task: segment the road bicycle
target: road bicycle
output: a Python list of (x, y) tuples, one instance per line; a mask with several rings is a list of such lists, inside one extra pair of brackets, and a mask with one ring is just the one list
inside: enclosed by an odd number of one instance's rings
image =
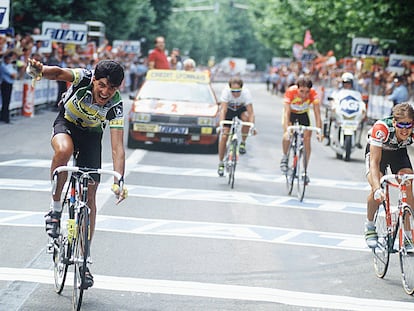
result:
[[(228, 183), (233, 189), (234, 187), (236, 166), (239, 158), (239, 148), (242, 141), (242, 137), (247, 136), (251, 136), (254, 132), (254, 123), (248, 122), (243, 121), (236, 116), (231, 121), (227, 120), (222, 120), (220, 123), (220, 135), (224, 135), (223, 130), (224, 125), (230, 125), (230, 129), (227, 135), (226, 148), (224, 160), (224, 164), (228, 175)], [(249, 130), (247, 134), (242, 133), (242, 126), (248, 126)]]
[(79, 311), (81, 307), (84, 290), (88, 288), (86, 281), (87, 264), (91, 264), (90, 255), (90, 224), (89, 217), (90, 211), (87, 200), (88, 196), (88, 188), (89, 184), (94, 183), (93, 174), (108, 174), (113, 176), (119, 180), (121, 192), (123, 187), (123, 178), (118, 172), (110, 170), (86, 168), (82, 168), (75, 166), (60, 166), (55, 169), (52, 176), (53, 185), (52, 190), (54, 194), (56, 187), (58, 173), (65, 172), (71, 173), (70, 179), (65, 189), (62, 201), (63, 212), (67, 209), (68, 213), (66, 221), (66, 226), (61, 226), (58, 238), (50, 238), (48, 246), (48, 252), (53, 254), (55, 290), (59, 295), (64, 287), (69, 265), (74, 265), (74, 279), (72, 297), (72, 302), (73, 310)]
[[(384, 191), (386, 198), (379, 207), (374, 218), (378, 238), (377, 247), (372, 249), (375, 273), (380, 278), (384, 278), (388, 270), (390, 254), (399, 252), (402, 284), (406, 293), (410, 295), (414, 295), (414, 247), (412, 239), (414, 235), (414, 219), (412, 207), (407, 204), (407, 184), (410, 184), (414, 178), (414, 174), (402, 174), (400, 175), (392, 174), (381, 177), (381, 186)], [(390, 187), (398, 188), (398, 199), (397, 206), (391, 206), (389, 193)]]
[(298, 199), (302, 202), (304, 197), (307, 184), (308, 175), (307, 170), (306, 154), (306, 150), (304, 146), (304, 131), (316, 131), (319, 136), (321, 133), (321, 129), (317, 127), (300, 125), (297, 120), (294, 125), (288, 126), (287, 130), (289, 137), (289, 146), (287, 155), (288, 163), (287, 169), (285, 173), (288, 195), (291, 195), (294, 185), (296, 179), (297, 183), (297, 193)]

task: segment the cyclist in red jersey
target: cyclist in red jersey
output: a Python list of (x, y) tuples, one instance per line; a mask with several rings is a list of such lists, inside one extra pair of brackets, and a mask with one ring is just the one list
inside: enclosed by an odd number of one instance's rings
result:
[[(286, 172), (288, 168), (288, 160), (287, 156), (289, 145), (289, 136), (287, 132), (287, 127), (293, 124), (297, 119), (300, 125), (310, 126), (311, 122), (309, 114), (309, 111), (311, 107), (313, 108), (316, 127), (321, 128), (322, 126), (318, 95), (315, 89), (312, 88), (312, 81), (306, 77), (299, 77), (295, 84), (287, 89), (284, 96), (284, 110), (282, 123), (283, 127), (283, 137), (282, 144), (283, 154), (280, 165), (282, 172)], [(309, 163), (311, 148), (311, 142), (310, 142), (312, 131), (305, 131), (304, 136), (304, 144), (306, 151), (306, 162)], [(321, 141), (321, 135), (317, 138)], [(308, 176), (306, 182), (310, 182)]]

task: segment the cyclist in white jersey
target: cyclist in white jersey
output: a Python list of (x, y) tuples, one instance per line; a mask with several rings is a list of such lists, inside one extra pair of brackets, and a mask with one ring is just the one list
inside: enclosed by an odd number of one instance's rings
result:
[[(243, 80), (237, 77), (233, 77), (229, 81), (227, 86), (222, 91), (220, 99), (221, 106), (220, 121), (225, 120), (231, 121), (237, 115), (242, 121), (254, 123), (255, 118), (253, 108), (253, 102), (251, 94), (248, 88), (243, 87)], [(226, 144), (227, 135), (230, 129), (229, 125), (223, 126), (223, 132), (219, 144), (219, 161), (218, 172), (219, 176), (224, 176), (224, 162), (223, 162)], [(246, 153), (246, 140), (249, 129), (249, 126), (243, 126), (242, 131), (243, 135), (239, 150), (240, 154)]]

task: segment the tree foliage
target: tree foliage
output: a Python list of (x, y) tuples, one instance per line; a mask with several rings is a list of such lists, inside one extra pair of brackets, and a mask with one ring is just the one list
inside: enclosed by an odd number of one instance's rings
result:
[[(165, 36), (168, 50), (177, 47), (192, 57), (200, 64), (205, 64), (212, 55), (218, 60), (228, 56), (245, 58), (262, 69), (270, 60), (271, 56), (292, 56), (292, 47), (294, 43), (303, 43), (305, 31), (309, 29), (315, 42), (310, 48), (324, 53), (333, 49), (338, 57), (351, 55), (352, 38), (357, 37), (378, 38), (382, 47), (389, 48), (391, 40), (395, 40), (397, 53), (414, 55), (414, 45), (412, 41), (414, 34), (414, 21), (409, 3), (404, 0), (349, 0), (345, 1), (327, 0), (196, 0), (125, 0), (121, 1), (103, 0), (90, 0), (86, 2), (81, 0), (12, 0), (12, 25), (18, 33), (31, 32), (34, 27), (40, 27), (43, 21), (82, 22), (89, 20), (102, 21), (106, 26), (108, 39), (135, 40), (146, 38), (145, 52), (152, 47), (153, 39), (159, 35)], [(173, 8), (194, 8), (190, 11), (186, 10), (178, 11)]]
[(308, 28), (311, 32), (315, 43), (312, 47), (322, 52), (333, 50), (341, 57), (351, 54), (352, 37), (379, 38), (381, 46), (388, 48), (391, 40), (396, 40), (396, 48), (399, 53), (414, 54), (414, 46), (410, 41), (414, 34), (414, 23), (411, 10), (408, 9), (406, 1), (400, 0), (389, 1), (385, 0), (370, 1), (366, 0), (330, 1), (323, 0), (256, 0), (251, 2), (250, 16), (254, 22), (256, 32), (261, 42), (282, 56), (291, 56), (293, 43), (303, 43), (304, 33)]
[(150, 36), (155, 29), (156, 17), (156, 12), (152, 5), (150, 0), (125, 0), (121, 1), (103, 0), (91, 0), (87, 1), (79, 0), (12, 0), (12, 14), (11, 23), (17, 33), (31, 33), (34, 27), (41, 27), (42, 21), (71, 22), (84, 22), (87, 20), (94, 20), (103, 22), (106, 26), (108, 40), (121, 39), (121, 40), (132, 39), (137, 39)]

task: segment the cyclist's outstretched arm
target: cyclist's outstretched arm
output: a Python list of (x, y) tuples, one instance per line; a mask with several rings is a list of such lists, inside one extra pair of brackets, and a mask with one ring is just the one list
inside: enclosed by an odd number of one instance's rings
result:
[[(113, 165), (114, 170), (123, 176), (124, 176), (125, 172), (125, 150), (123, 140), (124, 133), (123, 129), (117, 128), (111, 128), (110, 130), (112, 151)], [(118, 192), (119, 188), (113, 187), (113, 189), (116, 195), (119, 196), (117, 204), (126, 198), (126, 193)], [(120, 181), (114, 178), (114, 185), (119, 185)]]
[(73, 82), (74, 77), (71, 70), (67, 68), (63, 68), (56, 66), (50, 66), (44, 65), (40, 62), (34, 59), (28, 59), (28, 66), (29, 68), (28, 72), (33, 72), (29, 75), (34, 75), (34, 78), (41, 78), (43, 77), (50, 80), (57, 80), (62, 81)]

